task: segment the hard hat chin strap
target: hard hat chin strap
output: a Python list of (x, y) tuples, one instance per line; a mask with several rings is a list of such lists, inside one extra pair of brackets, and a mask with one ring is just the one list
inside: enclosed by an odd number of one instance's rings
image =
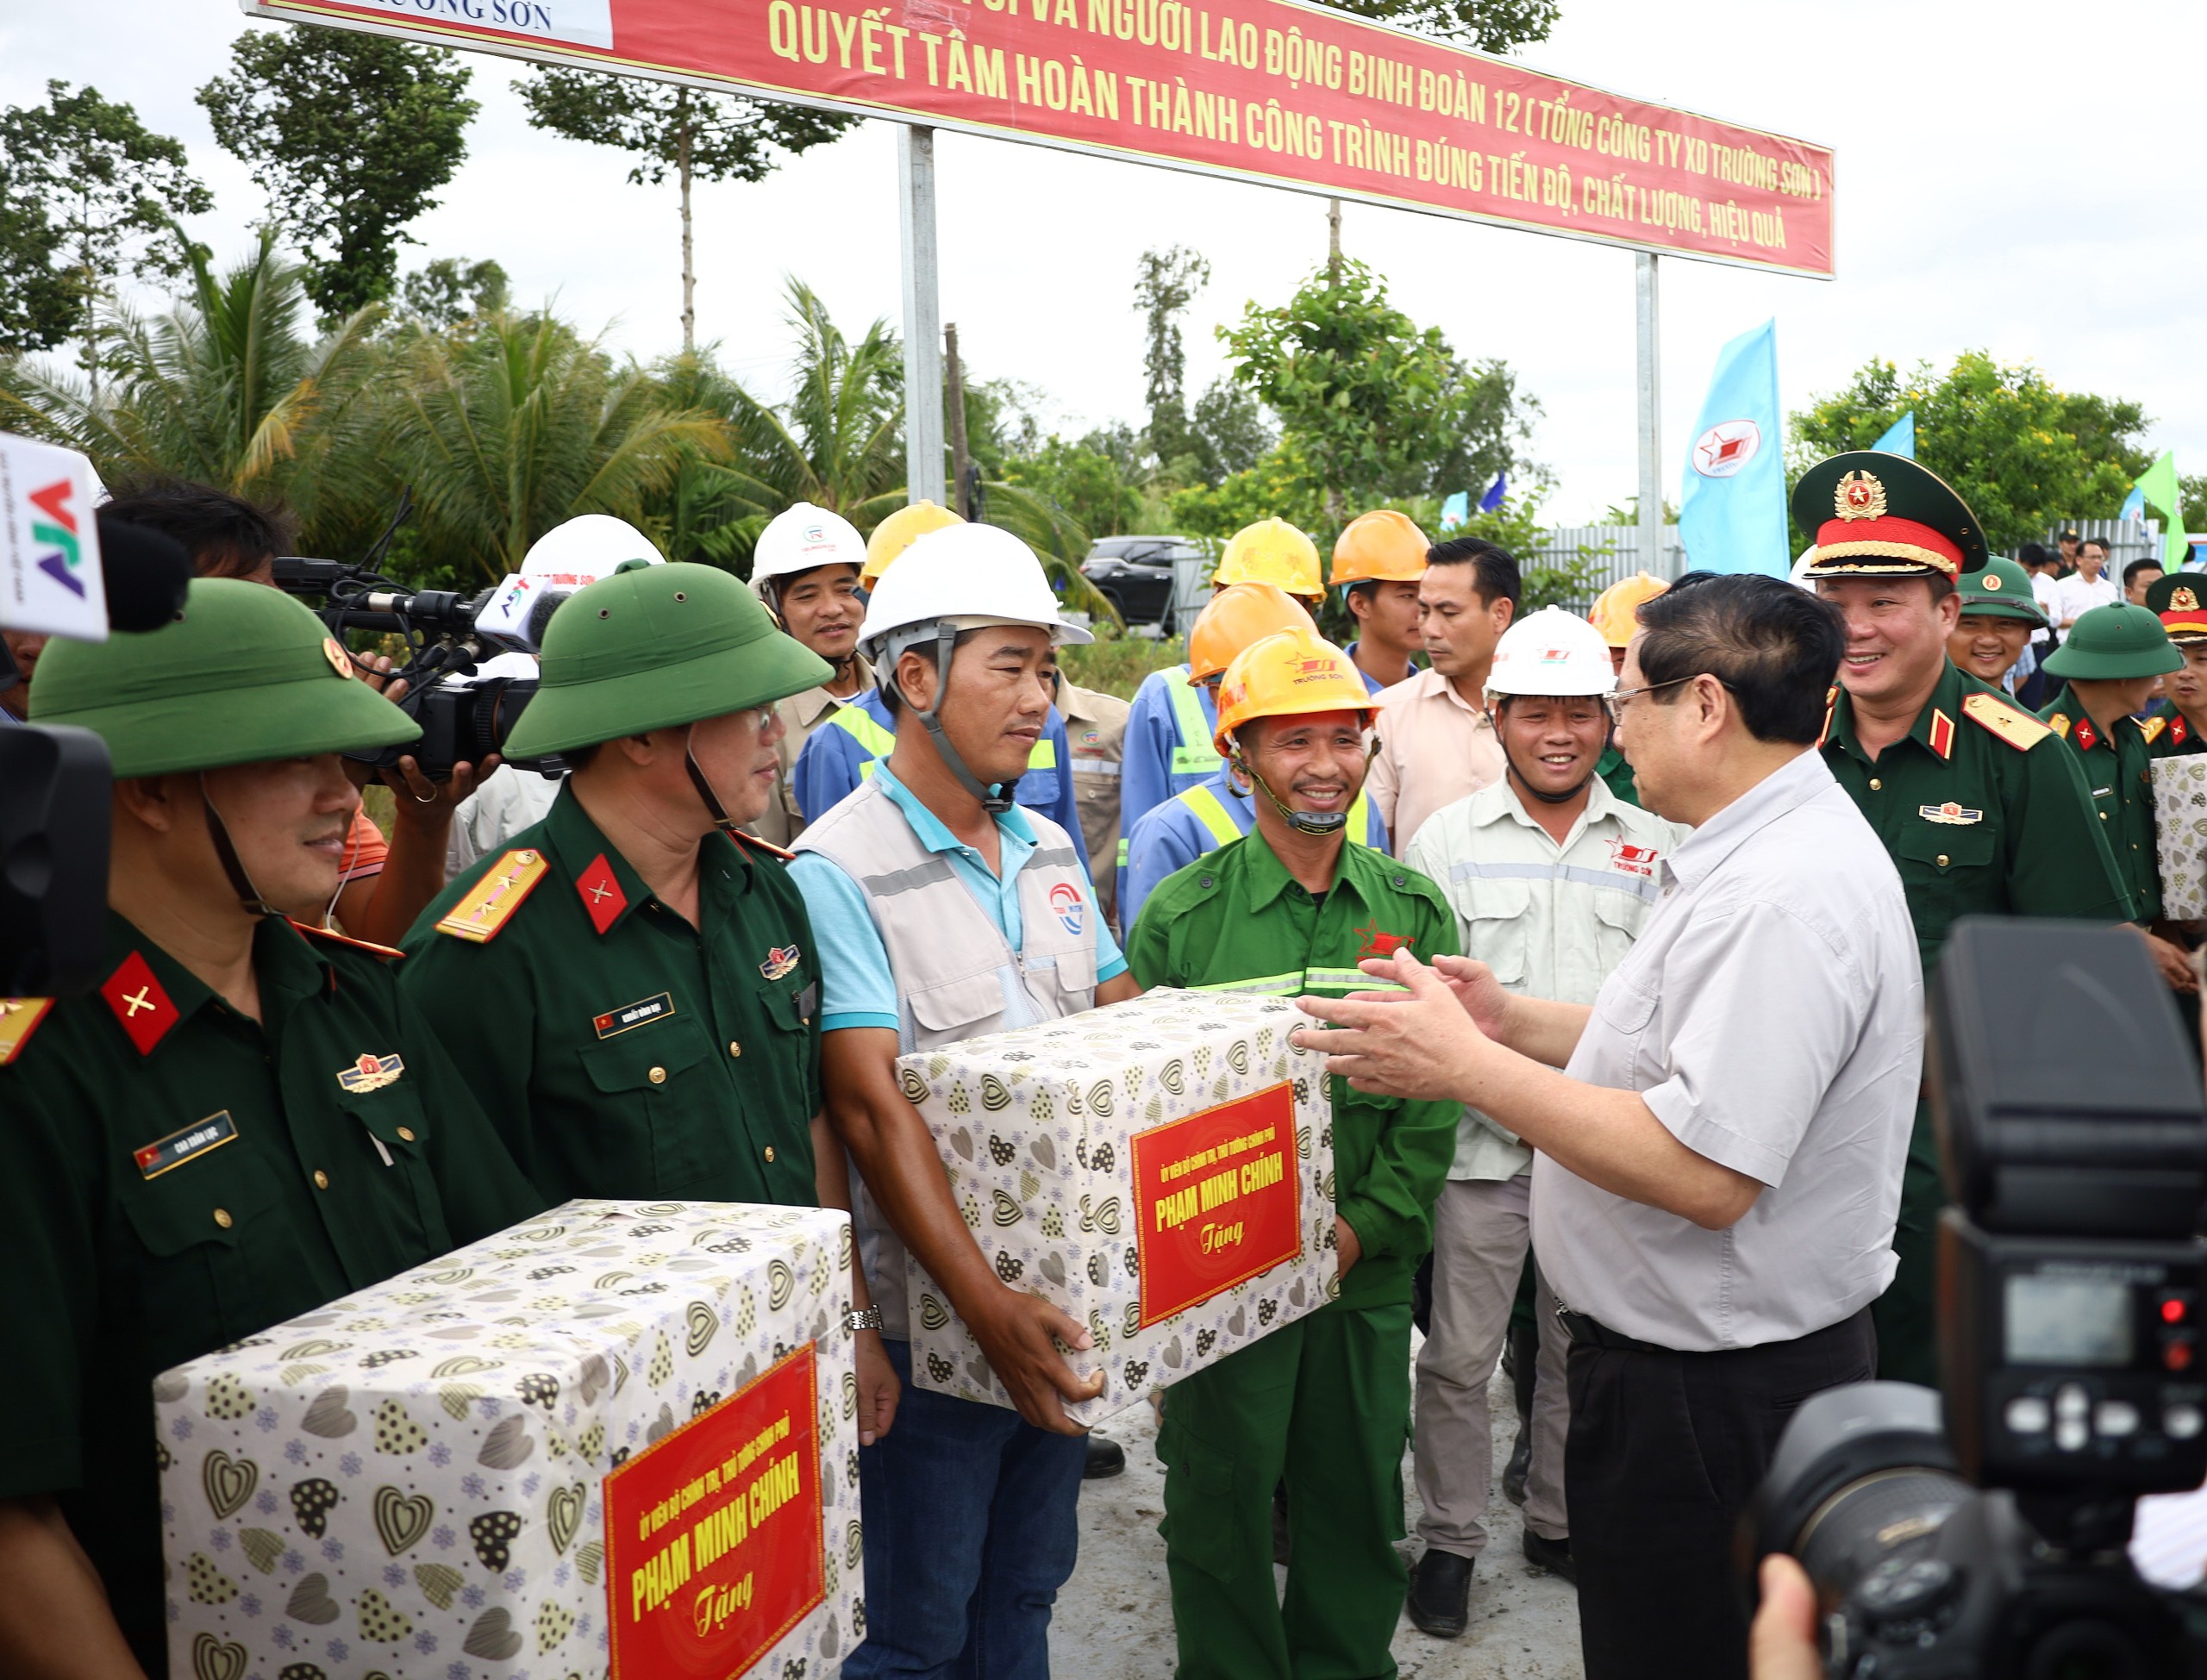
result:
[[(961, 786), (974, 796), (991, 817), (1001, 815), (1012, 808), (1018, 776), (997, 784), (985, 784), (972, 772), (947, 736), (939, 717), (959, 630), (954, 623), (946, 621), (938, 624), (935, 639), (936, 682), (933, 701), (926, 709), (911, 709), (930, 734), (939, 756)], [(889, 673), (891, 682), (897, 681), (893, 662)]]
[(1546, 791), (1533, 784), (1516, 765), (1506, 744), (1502, 744), (1502, 749), (1507, 767), (1521, 790), (1542, 803), (1560, 805), (1571, 802), (1585, 791), (1595, 778), (1595, 772), (1591, 768), (1580, 782), (1560, 792)]
[(268, 902), (252, 881), (237, 854), (224, 822), (208, 792), (203, 771), (197, 777), (209, 837), (217, 857), (242, 908), (251, 915), (281, 917), (285, 912)]
[(684, 726), (685, 760), (689, 778), (716, 827), (733, 837), (740, 825), (729, 815), (694, 755), (692, 739), (694, 722)]
[(1247, 761), (1237, 744), (1230, 759), (1234, 767), (1246, 776), (1272, 805), (1279, 815), (1296, 832), (1315, 838), (1327, 838), (1344, 832), (1347, 819), (1347, 811), (1325, 813), (1293, 810), (1280, 800), (1263, 777)]

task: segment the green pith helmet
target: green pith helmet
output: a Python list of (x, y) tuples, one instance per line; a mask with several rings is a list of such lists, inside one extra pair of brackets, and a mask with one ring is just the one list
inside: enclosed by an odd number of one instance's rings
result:
[(535, 758), (763, 705), (830, 680), (832, 666), (776, 628), (764, 606), (730, 574), (703, 565), (628, 560), (614, 574), (578, 590), (558, 607), (542, 639), (540, 689), (512, 729), (506, 750), (516, 757)]
[(1957, 590), (1963, 616), (2000, 617), (2026, 621), (2037, 628), (2047, 628), (2048, 621), (2035, 602), (2029, 576), (2019, 564), (2005, 557), (1991, 557), (1983, 569), (1959, 578)]
[(2047, 672), (2066, 680), (2125, 680), (2170, 673), (2183, 668), (2185, 659), (2171, 642), (2160, 617), (2148, 608), (2123, 602), (2090, 609), (2076, 620), (2063, 644), (2043, 664)]
[(34, 722), (85, 727), (105, 739), (116, 778), (135, 778), (405, 744), (419, 739), (419, 725), (357, 678), (345, 652), (309, 609), (274, 588), (235, 579), (202, 579), (192, 582), (179, 621), (148, 633), (113, 634), (103, 643), (53, 640), (41, 659), (29, 701)]
[(1909, 457), (1865, 449), (1830, 457), (1810, 467), (1794, 489), (1790, 507), (1797, 523), (1815, 535), (1815, 551), (1805, 572), (1807, 578), (1855, 576), (1943, 576), (1950, 578), (1983, 568), (1988, 555), (1981, 528), (1960, 496), (1936, 475)]

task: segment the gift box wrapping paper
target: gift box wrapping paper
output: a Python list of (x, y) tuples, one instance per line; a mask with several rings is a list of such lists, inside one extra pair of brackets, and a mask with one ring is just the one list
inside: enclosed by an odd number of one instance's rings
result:
[(155, 1383), (172, 1673), (180, 1680), (566, 1680), (566, 1677), (829, 1676), (863, 1633), (860, 1521), (849, 1293), (850, 1222), (842, 1213), (752, 1205), (578, 1201), (162, 1375)]
[(2207, 754), (2191, 754), (2154, 761), (2152, 773), (2156, 810), (2158, 860), (2165, 917), (2173, 920), (2207, 919)]
[[(1322, 1057), (1287, 1042), (1303, 1016), (1283, 997), (1160, 989), (1126, 1002), (900, 1058), (902, 1086), (929, 1124), (966, 1223), (1006, 1283), (1037, 1293), (1090, 1328), (1095, 1346), (1068, 1356), (1078, 1374), (1107, 1373), (1101, 1396), (1066, 1408), (1073, 1420), (1089, 1425), (1322, 1305), (1336, 1293), (1332, 1115)], [(913, 1375), (919, 1386), (1001, 1406), (1013, 1403), (941, 1289), (907, 1256)]]

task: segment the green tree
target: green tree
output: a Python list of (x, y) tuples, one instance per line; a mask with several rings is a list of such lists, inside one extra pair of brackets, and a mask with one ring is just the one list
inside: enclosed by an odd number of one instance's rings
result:
[(2207, 540), (2207, 475), (2191, 475), (2179, 478), (2180, 499), (2183, 504), (2184, 524), (2187, 533), (2198, 534)]
[(285, 498), (309, 522), (342, 517), (347, 497), (364, 489), (356, 472), (330, 470), (331, 460), (363, 439), (372, 426), (373, 377), (382, 362), (372, 337), (380, 311), (365, 309), (318, 338), (307, 333), (303, 269), (278, 252), (273, 229), (263, 229), (253, 253), (217, 277), (198, 249), (187, 254), (191, 290), (168, 310), (147, 319), (111, 305), (105, 326), (112, 378), (103, 392), (64, 373), (46, 374), (19, 360), (0, 371), (0, 428), (28, 431), (83, 451), (109, 484), (161, 476), (188, 478), (254, 498)]
[(1442, 38), (1459, 41), (1491, 53), (1504, 53), (1520, 44), (1544, 40), (1560, 15), (1559, 0), (1336, 0), (1342, 9)]
[(183, 145), (145, 128), (130, 105), (109, 102), (89, 86), (75, 90), (59, 79), (48, 81), (47, 103), (0, 111), (0, 347), (18, 353), (53, 347), (73, 335), (84, 339), (80, 363), (96, 389), (100, 372), (98, 299), (124, 272), (143, 279), (174, 278), (184, 271), (188, 247), (173, 218), (211, 209), (213, 195), (190, 172)]
[(463, 93), (472, 74), (447, 50), (340, 29), (302, 28), (248, 32), (232, 43), (232, 73), (209, 80), (197, 94), (219, 143), (246, 163), (311, 265), (306, 288), (326, 320), (340, 317), (391, 295), (406, 226), (431, 207), (465, 157), (464, 131), (479, 106)]
[(797, 153), (835, 139), (860, 119), (772, 102), (718, 95), (591, 71), (539, 66), (520, 88), (533, 126), (578, 141), (617, 147), (637, 155), (628, 178), (634, 184), (661, 184), (672, 173), (678, 183), (681, 228), (684, 350), (694, 349), (694, 274), (691, 196), (694, 179), (758, 182), (779, 165), (782, 153)]
[(1213, 479), (1250, 469), (1272, 447), (1278, 439), (1254, 397), (1229, 378), (1221, 378), (1206, 389), (1195, 405), (1191, 433)]
[(1037, 499), (1057, 509), (1092, 538), (1130, 532), (1141, 511), (1141, 498), (1117, 459), (1101, 450), (1052, 435), (1035, 452), (1007, 462), (1003, 472), (1003, 482), (1031, 492)]
[(1209, 280), (1210, 265), (1201, 254), (1179, 245), (1166, 250), (1147, 249), (1138, 261), (1135, 297), (1144, 322), (1146, 396), (1149, 416), (1147, 441), (1153, 458), (1167, 474), (1195, 443), (1190, 433), (1185, 396), (1185, 355), (1179, 318)]
[[(2003, 365), (1982, 350), (1960, 353), (1943, 376), (1927, 360), (1904, 378), (1891, 362), (1872, 360), (1857, 370), (1848, 386), (1791, 416), (1791, 478), (1827, 454), (1869, 447), (1887, 426), (1911, 409), (1916, 414), (1916, 459), (1954, 487), (1981, 522), (1989, 545), (1998, 552), (2043, 536), (2048, 525), (2061, 518), (2112, 517), (2151, 458), (2137, 441), (2148, 420), (2135, 402), (2058, 390), (2030, 364)], [(1810, 539), (1796, 529), (1796, 550)]]
[(1360, 261), (1347, 259), (1316, 271), (1286, 304), (1269, 310), (1250, 303), (1238, 326), (1222, 328), (1237, 379), (1281, 419), (1284, 441), (1310, 475), (1327, 528), (1339, 529), (1352, 503), (1360, 509), (1393, 497), (1447, 491), (1507, 470), (1529, 477), (1517, 450), (1529, 439), (1538, 402), (1516, 390), (1515, 377), (1498, 359), (1466, 367), (1436, 327), (1421, 328), (1389, 301), (1384, 280)]
[(403, 315), (437, 328), (451, 328), (467, 320), (506, 311), (510, 303), (510, 283), (503, 267), (492, 259), (470, 263), (464, 259), (440, 258), (406, 277), (400, 289), (400, 306)]

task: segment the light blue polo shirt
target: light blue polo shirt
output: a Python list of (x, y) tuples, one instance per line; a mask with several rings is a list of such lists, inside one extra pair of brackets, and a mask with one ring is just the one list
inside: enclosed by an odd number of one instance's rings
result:
[[(806, 902), (822, 977), (822, 1031), (857, 1027), (900, 1028), (898, 993), (888, 957), (861, 889), (842, 868), (820, 852), (800, 851), (790, 871)], [(1016, 804), (997, 816), (1003, 871), (993, 872), (977, 850), (964, 844), (896, 778), (885, 759), (876, 764), (873, 779), (899, 809), (924, 848), (947, 857), (956, 877), (1016, 952), (1022, 947), (1023, 927), (1017, 891), (1017, 875), (1039, 843), (1025, 812)], [(1128, 971), (1124, 956), (1097, 909), (1093, 887), (1084, 877), (1082, 891), (1097, 930), (1097, 982), (1106, 982)], [(1007, 1028), (1029, 1025), (1038, 1019), (1016, 973), (1003, 970)]]

